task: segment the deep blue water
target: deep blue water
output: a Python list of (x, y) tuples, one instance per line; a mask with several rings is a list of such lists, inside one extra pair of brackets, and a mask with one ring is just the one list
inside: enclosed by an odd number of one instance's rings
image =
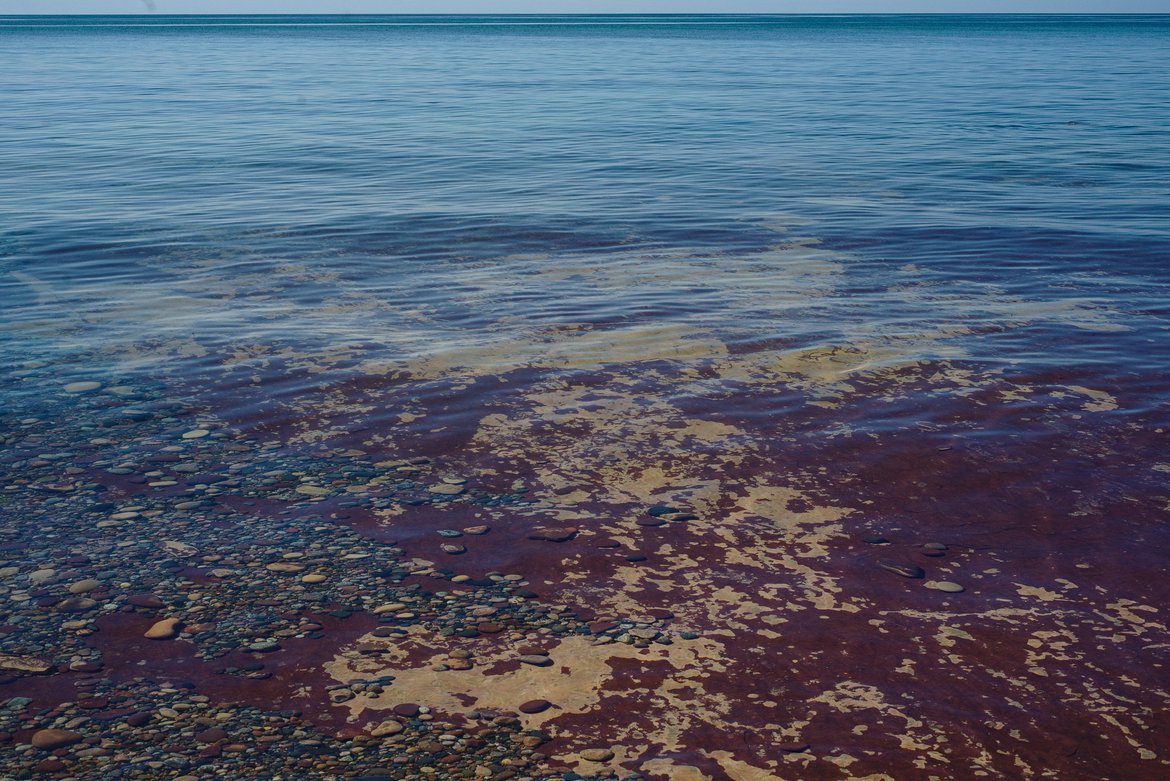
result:
[[(811, 349), (887, 340), (906, 360), (960, 358), (990, 370), (1074, 369), (1107, 385), (1131, 385), (1144, 408), (1160, 400), (1169, 351), (1170, 213), (1170, 17), (914, 16), (164, 17), (0, 18), (0, 284), (5, 364), (46, 359), (67, 375), (96, 371), (186, 373), (201, 350), (227, 353), (246, 343), (324, 351), (343, 343), (390, 362), (429, 356), (449, 348), (528, 338), (536, 328), (585, 323), (617, 329), (679, 323), (735, 347), (773, 340)], [(832, 276), (777, 303), (786, 275), (800, 276), (800, 258), (767, 254), (794, 241), (832, 258)], [(552, 273), (561, 265), (606, 272), (574, 278)], [(763, 264), (764, 274), (727, 276), (743, 264)]]

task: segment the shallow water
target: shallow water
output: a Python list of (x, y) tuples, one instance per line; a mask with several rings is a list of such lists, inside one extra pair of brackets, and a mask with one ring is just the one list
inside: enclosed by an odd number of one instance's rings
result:
[[(556, 674), (506, 668), (535, 619), (518, 613), (512, 645), (479, 638), (484, 673), (456, 685), (426, 673), (441, 620), (422, 621), (392, 653), (399, 688), (455, 719), (471, 708), (509, 708), (516, 686), (564, 700), (540, 717), (554, 764), (600, 773), (576, 753), (598, 739), (615, 748), (621, 768), (654, 777), (843, 778), (1013, 777), (1023, 767), (1071, 778), (1161, 778), (1165, 773), (1165, 583), (1170, 267), (1170, 108), (1162, 81), (1170, 66), (1168, 17), (5, 17), (1, 18), (0, 351), (9, 482), (2, 536), (14, 549), (10, 625), (43, 620), (21, 590), (35, 566), (94, 545), (127, 551), (119, 525), (98, 526), (90, 498), (159, 513), (145, 540), (194, 533), (214, 504), (241, 530), (282, 515), (326, 524), (318, 531), (263, 529), (328, 545), (327, 529), (397, 546), (424, 592), (455, 574), (516, 573), (548, 604), (570, 604), (581, 621), (653, 619), (657, 631), (700, 635), (668, 645), (589, 644), (553, 630), (579, 664)], [(358, 728), (394, 702), (329, 705), (322, 686), (362, 668), (355, 629), (327, 664), (297, 663), (321, 717)], [(148, 471), (172, 458), (240, 480), (229, 490)], [(85, 653), (133, 663), (109, 624)], [(451, 556), (436, 529), (492, 526)], [(49, 654), (45, 633), (4, 635), (13, 652)], [(61, 537), (30, 542), (29, 513), (52, 513)], [(698, 516), (660, 526), (637, 525), (658, 504)], [(234, 646), (232, 636), (182, 636), (206, 657)], [(363, 616), (385, 600), (328, 592)], [(879, 565), (889, 560), (926, 569), (924, 579), (902, 579)], [(535, 528), (573, 528), (567, 543), (528, 539)], [(362, 483), (402, 464), (415, 483)], [(206, 580), (210, 561), (156, 577)], [(44, 507), (44, 488), (68, 477), (76, 486)], [(468, 481), (461, 493), (432, 493), (443, 475)], [(190, 518), (173, 508), (191, 495), (205, 503)], [(959, 595), (923, 588), (923, 582), (959, 581)], [(99, 391), (63, 393), (72, 381), (102, 382)], [(948, 544), (944, 557), (922, 557), (925, 542)], [(345, 576), (368, 591), (368, 573), (355, 565)], [(297, 482), (326, 486), (319, 496), (289, 491)], [(110, 603), (149, 584), (111, 587)], [(208, 555), (232, 555), (233, 530)], [(634, 702), (646, 723), (617, 717)]]

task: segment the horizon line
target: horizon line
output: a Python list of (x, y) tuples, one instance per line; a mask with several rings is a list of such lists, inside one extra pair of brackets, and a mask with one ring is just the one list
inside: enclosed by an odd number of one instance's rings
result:
[(409, 16), (417, 17), (460, 16), (586, 17), (591, 16), (617, 17), (652, 16), (720, 16), (767, 17), (790, 16), (1044, 16), (1170, 16), (1170, 11), (989, 11), (873, 12), (833, 12), (811, 11), (767, 12), (598, 12), (532, 12), (510, 11), (485, 12), (455, 11), (438, 13), (334, 11), (311, 11), (287, 13), (269, 12), (243, 13), (189, 12), (184, 13), (160, 11), (132, 12), (60, 12), (46, 11), (30, 13), (0, 13), (0, 18), (58, 16), (106, 16), (129, 17), (190, 16), (235, 17), (274, 16)]

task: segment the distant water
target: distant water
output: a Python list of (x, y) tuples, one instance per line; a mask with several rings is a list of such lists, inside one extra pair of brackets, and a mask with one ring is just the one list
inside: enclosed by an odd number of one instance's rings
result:
[[(901, 344), (927, 358), (954, 351), (985, 366), (1073, 367), (1112, 382), (1152, 381), (1170, 361), (1165, 302), (1170, 240), (1170, 107), (1163, 78), (1170, 70), (1170, 21), (1167, 17), (907, 16), (143, 17), (8, 17), (1, 20), (0, 232), (6, 356), (117, 366), (136, 345), (182, 334), (216, 350), (245, 339), (323, 348), (345, 343), (393, 360), (567, 322), (634, 328), (646, 321), (715, 327), (731, 342), (778, 338), (809, 345), (966, 329), (980, 332)], [(708, 263), (726, 269), (795, 237), (839, 254), (832, 290), (805, 306), (707, 278)], [(604, 271), (630, 261), (642, 276), (557, 280), (542, 273), (566, 264)], [(657, 258), (670, 258), (664, 281), (650, 273)], [(412, 327), (411, 309), (427, 311), (427, 328)], [(184, 372), (182, 355), (165, 370)]]
[[(726, 744), (739, 762), (813, 761), (808, 754), (748, 744), (756, 726), (777, 720), (861, 760), (852, 770), (923, 779), (890, 746), (938, 749), (963, 767), (1012, 778), (1022, 765), (1068, 778), (1165, 778), (1149, 735), (1167, 727), (1164, 625), (1170, 447), (1170, 16), (321, 16), (191, 17), (0, 17), (0, 402), (6, 434), (66, 419), (99, 476), (141, 448), (173, 451), (228, 442), (259, 460), (239, 473), (283, 474), (264, 459), (368, 459), (428, 458), (455, 481), (386, 521), (390, 499), (354, 499), (329, 518), (385, 522), (407, 552), (473, 571), (521, 572), (546, 597), (627, 615), (652, 607), (722, 643), (732, 672), (704, 677), (670, 754), (683, 767), (732, 767), (705, 750)], [(930, 591), (872, 564), (867, 533), (908, 549), (942, 539), (951, 556), (926, 575), (968, 587), (943, 609)], [(208, 439), (179, 438), (195, 421), (133, 440), (93, 434), (121, 404), (181, 397)], [(659, 580), (640, 579), (646, 557), (619, 558), (526, 537), (534, 512), (544, 520), (627, 542), (670, 532), (670, 547), (647, 549)], [(448, 508), (491, 488), (492, 536), (449, 561), (434, 534)], [(150, 474), (118, 497), (166, 510), (167, 491), (206, 490)], [(602, 735), (626, 705), (550, 722), (565, 734)], [(660, 501), (698, 515), (692, 525), (634, 527)], [(38, 434), (4, 463), (47, 481)], [(868, 734), (833, 718), (853, 708), (874, 727)], [(70, 397), (63, 384), (101, 382), (103, 390)], [(759, 701), (755, 688), (775, 680), (788, 689)], [(21, 518), (8, 518), (4, 539), (27, 534)], [(1033, 631), (1065, 644), (1041, 654)], [(913, 720), (930, 736), (890, 733)], [(322, 465), (327, 488), (347, 473)], [(936, 633), (936, 618), (970, 635)]]

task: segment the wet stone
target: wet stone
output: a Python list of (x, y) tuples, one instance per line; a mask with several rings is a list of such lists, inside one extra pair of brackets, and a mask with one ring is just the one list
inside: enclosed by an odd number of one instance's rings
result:
[(180, 620), (176, 618), (167, 618), (159, 621), (152, 625), (144, 635), (145, 638), (158, 640), (171, 639), (179, 634)]
[(553, 662), (548, 656), (544, 655), (529, 654), (525, 654), (518, 657), (519, 661), (524, 664), (540, 667), (544, 667), (551, 666)]
[(598, 748), (583, 750), (580, 754), (581, 759), (592, 762), (605, 762), (613, 759), (614, 755), (613, 750)]
[(518, 709), (521, 713), (530, 714), (537, 714), (542, 712), (551, 707), (551, 703), (545, 700), (537, 699), (525, 702), (519, 705)]
[(88, 392), (96, 390), (102, 387), (102, 383), (95, 381), (79, 381), (70, 383), (63, 385), (63, 390), (67, 393), (75, 394)]
[(658, 505), (650, 508), (647, 512), (647, 514), (653, 517), (659, 517), (665, 515), (671, 515), (679, 513), (680, 511), (673, 507), (665, 505)]
[(442, 551), (450, 555), (461, 555), (467, 551), (466, 546), (454, 544), (446, 543), (440, 546)]
[(949, 593), (961, 593), (966, 589), (958, 583), (947, 581), (925, 581), (924, 587), (934, 590)]
[(562, 528), (553, 528), (537, 529), (533, 531), (528, 535), (528, 539), (558, 543), (564, 542), (573, 538), (577, 534), (577, 529), (572, 527), (566, 527)]
[(6, 670), (35, 673), (33, 674), (40, 674), (48, 672), (53, 669), (52, 663), (46, 660), (34, 657), (22, 656), (0, 655), (0, 670)]
[(163, 601), (154, 595), (148, 594), (131, 594), (126, 599), (126, 603), (133, 606), (138, 607), (152, 609), (156, 609), (164, 607)]
[(912, 579), (922, 578), (925, 574), (923, 569), (915, 565), (889, 561), (883, 561), (878, 563), (879, 567), (887, 571), (899, 576)]
[(52, 750), (72, 745), (83, 740), (84, 736), (76, 732), (62, 729), (42, 729), (33, 734), (30, 742), (33, 747), (42, 750)]
[(889, 540), (883, 536), (875, 535), (863, 537), (863, 543), (874, 545), (884, 545), (889, 544)]

